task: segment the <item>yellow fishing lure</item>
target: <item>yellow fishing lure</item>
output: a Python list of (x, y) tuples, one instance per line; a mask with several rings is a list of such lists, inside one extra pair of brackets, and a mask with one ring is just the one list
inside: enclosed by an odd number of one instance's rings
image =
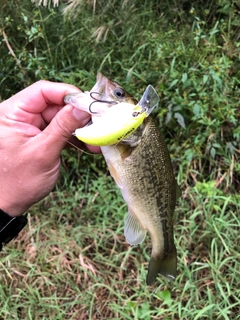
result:
[(142, 108), (138, 105), (134, 105), (127, 103), (119, 103), (115, 105), (110, 107), (103, 115), (99, 116), (92, 116), (92, 124), (75, 130), (75, 136), (80, 140), (88, 144), (96, 146), (103, 146), (115, 144), (123, 140), (134, 132), (143, 122), (147, 115), (146, 112), (142, 112)]
[(115, 144), (123, 140), (133, 133), (143, 122), (146, 117), (151, 113), (154, 108), (158, 106), (159, 98), (154, 88), (149, 84), (137, 106), (132, 104), (123, 102), (112, 106), (107, 109), (104, 113), (92, 115), (92, 124), (86, 126), (82, 128), (76, 129), (74, 135), (80, 140), (88, 144), (95, 146), (105, 146)]

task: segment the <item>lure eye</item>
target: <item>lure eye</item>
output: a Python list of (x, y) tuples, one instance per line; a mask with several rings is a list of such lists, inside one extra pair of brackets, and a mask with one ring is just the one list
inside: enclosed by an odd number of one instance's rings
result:
[(125, 96), (125, 91), (123, 89), (119, 88), (118, 88), (114, 90), (114, 95), (118, 98), (124, 98)]

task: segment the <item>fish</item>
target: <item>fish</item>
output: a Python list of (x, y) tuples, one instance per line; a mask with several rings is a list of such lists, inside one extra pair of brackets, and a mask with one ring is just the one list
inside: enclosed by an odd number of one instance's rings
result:
[[(147, 285), (152, 285), (160, 274), (171, 280), (175, 280), (177, 273), (177, 253), (174, 241), (174, 233), (173, 216), (177, 200), (181, 195), (181, 191), (175, 179), (170, 157), (164, 138), (151, 115), (144, 119), (143, 123), (132, 134), (116, 144), (101, 146), (101, 150), (106, 162), (111, 175), (119, 188), (128, 207), (128, 211), (125, 219), (124, 234), (128, 243), (133, 246), (141, 244), (144, 240), (148, 231), (151, 239), (152, 249), (146, 280)], [(97, 94), (98, 101), (114, 101), (117, 103), (125, 102), (136, 105), (138, 101), (133, 97), (116, 82), (110, 80), (99, 72), (97, 76), (97, 81), (91, 91)], [(107, 107), (111, 107), (110, 103)]]

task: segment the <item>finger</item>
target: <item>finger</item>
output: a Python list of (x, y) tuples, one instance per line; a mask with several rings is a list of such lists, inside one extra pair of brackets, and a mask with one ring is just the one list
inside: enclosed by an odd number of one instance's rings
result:
[(32, 113), (40, 113), (44, 111), (48, 105), (56, 106), (65, 106), (64, 100), (64, 96), (69, 93), (76, 92), (81, 92), (78, 88), (74, 86), (69, 84), (50, 82), (45, 80), (41, 80), (26, 88), (9, 99), (11, 99), (11, 103), (15, 108), (19, 108), (27, 112)]
[(71, 136), (71, 138), (67, 141), (69, 145), (70, 146), (71, 146), (77, 149), (82, 151), (86, 149), (87, 148), (90, 152), (97, 153), (101, 153), (101, 148), (99, 147), (84, 144), (82, 141), (78, 140), (75, 136)]
[(97, 154), (101, 153), (101, 148), (97, 146), (87, 145), (86, 144), (87, 149), (92, 152), (95, 153), (99, 153)]
[(69, 105), (67, 105), (59, 111), (46, 128), (42, 132), (37, 135), (33, 141), (33, 143), (38, 143), (39, 148), (41, 148), (42, 152), (46, 152), (50, 157), (57, 159), (60, 155), (60, 154), (66, 143), (71, 137), (73, 132), (78, 128), (85, 126), (89, 122), (90, 118), (89, 114), (83, 111), (77, 109)]

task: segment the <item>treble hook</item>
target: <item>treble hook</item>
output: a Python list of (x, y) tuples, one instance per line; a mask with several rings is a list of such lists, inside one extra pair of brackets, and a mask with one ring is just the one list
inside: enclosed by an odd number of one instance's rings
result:
[(113, 101), (101, 100), (94, 97), (93, 94), (98, 94), (99, 96), (99, 93), (97, 92), (90, 92), (90, 97), (96, 101), (93, 101), (89, 106), (89, 112), (92, 114), (99, 114), (99, 112), (95, 112), (91, 110), (92, 104), (96, 102), (106, 103), (111, 104), (117, 104), (117, 102)]

